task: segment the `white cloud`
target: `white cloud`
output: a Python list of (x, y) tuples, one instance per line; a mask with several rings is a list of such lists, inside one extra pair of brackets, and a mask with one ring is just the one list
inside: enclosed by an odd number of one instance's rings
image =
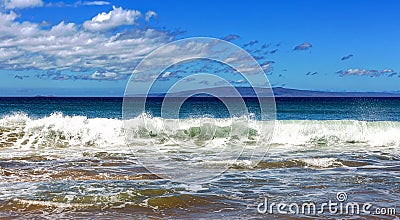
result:
[(59, 8), (66, 7), (71, 7), (88, 6), (97, 6), (110, 5), (111, 3), (107, 1), (83, 1), (79, 0), (73, 3), (67, 3), (62, 1), (52, 2), (46, 3), (46, 6), (49, 7), (61, 7)]
[(89, 21), (85, 21), (82, 26), (87, 30), (97, 32), (101, 31), (105, 31), (116, 28), (123, 25), (130, 25), (134, 24), (135, 20), (141, 16), (141, 12), (134, 10), (125, 10), (120, 7), (116, 8), (118, 7), (113, 6), (113, 10), (107, 13), (103, 12), (94, 17)]
[(346, 76), (355, 75), (359, 76), (370, 75), (375, 75), (379, 74), (379, 71), (375, 70), (371, 70), (365, 69), (354, 68), (354, 69), (351, 68), (349, 69), (343, 71), (343, 70), (336, 72), (338, 73), (342, 76)]
[(393, 69), (387, 68), (383, 70), (382, 69), (381, 73), (386, 73), (391, 74), (395, 72)]
[(145, 20), (147, 21), (151, 21), (149, 20), (153, 17), (157, 17), (157, 13), (153, 11), (149, 11), (147, 12), (146, 12), (145, 16)]
[[(117, 31), (111, 29), (128, 23), (145, 22), (136, 17), (141, 12), (114, 7), (111, 11), (98, 14), (92, 19), (81, 24), (62, 21), (56, 25), (44, 27), (39, 23), (25, 21), (21, 22), (17, 20), (17, 16), (14, 12), (0, 13), (0, 69), (14, 71), (37, 70), (42, 71), (36, 77), (40, 78), (58, 80), (119, 80), (128, 78), (138, 63), (152, 51), (174, 40), (176, 35), (170, 32), (153, 29), (141, 29), (136, 26), (127, 27), (126, 29)], [(200, 57), (210, 55), (210, 51), (215, 51), (212, 56), (218, 57), (221, 52), (223, 61), (232, 55), (242, 57), (245, 53), (238, 54), (234, 51), (218, 47), (218, 41), (206, 41), (197, 42), (187, 42), (182, 44), (165, 46), (155, 58), (160, 64), (181, 62), (188, 56), (195, 54)], [(259, 66), (245, 66), (248, 61), (244, 58), (232, 61), (235, 65), (240, 67), (242, 71), (246, 70), (250, 71), (259, 70)], [(142, 74), (140, 80), (150, 80), (155, 74)], [(171, 73), (165, 73), (164, 77), (171, 77), (175, 75)], [(88, 24), (92, 29), (84, 27)], [(175, 56), (169, 56), (172, 51)], [(151, 67), (155, 63), (150, 61)]]
[(75, 24), (74, 23), (70, 23), (66, 24), (65, 25), (64, 20), (57, 25), (53, 26), (48, 33), (51, 36), (69, 36), (73, 35), (77, 33), (77, 28)]
[[(106, 80), (126, 78), (126, 75), (130, 75), (135, 66), (142, 58), (158, 47), (173, 40), (174, 36), (166, 31), (161, 31), (154, 29), (143, 29), (131, 28), (118, 33), (110, 32), (93, 32), (81, 27), (81, 24), (62, 22), (56, 25), (48, 27), (44, 27), (37, 23), (16, 21), (17, 16), (13, 11), (6, 13), (0, 13), (0, 69), (5, 70), (23, 71), (28, 70), (58, 71), (87, 72), (83, 75), (76, 77), (70, 76), (71, 77), (56, 75), (57, 79), (91, 79)], [(102, 13), (93, 20), (106, 22), (115, 21), (115, 16), (131, 14), (138, 14), (134, 11), (127, 12), (124, 10), (115, 8), (110, 13)], [(98, 74), (92, 75), (88, 74), (89, 72), (97, 70)]]
[(171, 72), (168, 71), (166, 72), (162, 75), (162, 78), (166, 78), (166, 77), (170, 76)]
[(81, 75), (81, 76), (77, 78), (79, 78), (87, 80), (115, 80), (124, 79), (121, 77), (126, 77), (118, 74), (114, 72), (101, 72), (97, 71), (90, 75)]
[(293, 50), (307, 50), (311, 48), (312, 46), (310, 43), (306, 42), (303, 43), (299, 45), (295, 46)]
[(83, 5), (94, 6), (109, 5), (112, 3), (105, 1), (86, 1), (81, 3)]
[(391, 77), (397, 74), (397, 72), (392, 69), (387, 68), (383, 70), (366, 69), (358, 68), (353, 68), (355, 69), (349, 68), (351, 69), (337, 71), (338, 74), (343, 77), (346, 76), (365, 76), (376, 77), (384, 75), (390, 76)]
[(6, 14), (4, 14), (0, 13), (0, 25), (9, 23), (13, 21), (17, 18), (17, 14), (12, 11), (10, 13)]
[(41, 0), (5, 0), (4, 2), (5, 8), (9, 9), (24, 8), (40, 7), (44, 5), (43, 1)]

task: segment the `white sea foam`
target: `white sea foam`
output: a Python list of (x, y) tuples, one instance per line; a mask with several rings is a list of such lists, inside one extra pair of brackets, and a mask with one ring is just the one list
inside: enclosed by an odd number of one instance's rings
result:
[[(103, 147), (109, 149), (126, 145), (126, 138), (123, 121), (118, 119), (96, 118), (89, 118), (82, 116), (66, 116), (59, 113), (55, 113), (50, 116), (38, 119), (34, 119), (24, 114), (16, 114), (3, 117), (0, 121), (0, 146), (26, 149), (39, 148), (76, 147)], [(301, 120), (280, 120), (275, 122), (275, 130), (270, 143), (289, 148), (293, 146), (335, 146), (339, 145), (346, 146), (354, 145), (367, 146), (390, 146), (395, 147), (400, 146), (400, 122), (384, 121), (372, 122), (349, 120), (327, 120), (323, 121)], [(235, 136), (246, 141), (259, 138), (262, 131), (259, 130), (262, 121), (252, 121), (246, 124), (241, 123), (240, 119), (216, 119), (211, 123), (209, 118), (184, 119), (177, 122), (173, 120), (146, 116), (132, 119), (128, 123), (136, 125), (134, 130), (129, 131), (136, 145), (157, 144), (173, 148), (174, 144), (167, 139), (162, 139), (167, 136), (186, 142), (200, 143), (205, 141), (211, 145), (227, 145), (221, 140), (230, 136), (232, 131), (236, 131)], [(232, 126), (236, 126), (241, 129), (232, 130)], [(267, 144), (259, 141), (259, 144)]]
[(351, 120), (321, 120), (317, 121), (313, 120), (293, 120), (289, 121), (276, 121), (275, 134), (272, 139), (271, 143), (290, 145), (303, 145), (312, 144), (319, 145), (334, 146), (339, 144), (344, 145), (349, 145), (353, 144), (373, 146), (400, 146), (400, 136), (398, 135), (400, 131), (400, 122), (386, 121), (371, 122)]
[(302, 159), (302, 161), (306, 163), (308, 166), (322, 168), (327, 168), (340, 163), (336, 158), (308, 158), (306, 159)]
[(16, 114), (11, 116), (7, 116), (0, 120), (0, 127), (3, 131), (3, 135), (2, 140), (5, 141), (13, 134), (18, 136), (18, 140), (13, 143), (13, 147), (28, 148), (53, 147), (88, 146), (109, 146), (124, 145), (124, 136), (122, 128), (122, 121), (115, 119), (109, 119), (101, 118), (89, 119), (83, 116), (65, 116), (60, 113), (56, 113), (47, 117), (36, 119), (32, 119), (23, 114)]

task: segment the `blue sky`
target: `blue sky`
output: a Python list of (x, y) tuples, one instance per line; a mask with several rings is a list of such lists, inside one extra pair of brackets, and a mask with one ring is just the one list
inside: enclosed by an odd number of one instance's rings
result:
[(400, 35), (400, 2), (394, 0), (358, 1), (354, 0), (316, 1), (250, 1), (175, 1), (149, 0), (121, 1), (64, 1), (28, 0), (2, 0), (0, 9), (0, 96), (23, 96), (46, 95), (69, 96), (122, 96), (131, 72), (140, 60), (155, 49), (172, 41), (188, 37), (212, 37), (229, 40), (233, 43), (242, 47), (255, 57), (260, 64), (268, 64), (266, 71), (271, 85), (291, 88), (330, 91), (399, 91), (400, 75), (400, 43), (398, 39)]

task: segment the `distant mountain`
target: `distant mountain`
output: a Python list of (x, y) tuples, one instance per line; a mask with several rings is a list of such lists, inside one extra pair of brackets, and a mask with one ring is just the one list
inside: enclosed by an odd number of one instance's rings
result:
[(56, 96), (52, 95), (37, 95), (33, 97), (37, 98), (56, 98)]
[[(333, 92), (321, 91), (305, 90), (293, 89), (280, 87), (271, 88), (275, 97), (400, 97), (400, 93), (378, 92)], [(208, 89), (192, 90), (180, 92), (169, 94), (169, 96), (174, 97), (188, 97), (193, 95), (191, 94), (197, 94), (196, 97), (208, 97), (207, 93), (211, 91), (213, 92), (215, 96), (222, 97), (238, 97), (231, 91), (233, 91), (231, 87), (217, 87), (219, 88)], [(236, 89), (242, 97), (255, 97), (255, 93), (253, 88), (249, 87), (237, 87)], [(265, 97), (270, 97), (270, 90), (258, 88), (256, 88), (258, 96)], [(147, 96), (148, 97), (163, 97), (167, 94), (163, 93), (154, 93)]]
[(292, 89), (280, 87), (275, 87), (277, 88), (273, 88), (274, 95), (277, 97), (400, 97), (400, 93), (378, 92), (334, 92), (320, 91), (304, 90)]

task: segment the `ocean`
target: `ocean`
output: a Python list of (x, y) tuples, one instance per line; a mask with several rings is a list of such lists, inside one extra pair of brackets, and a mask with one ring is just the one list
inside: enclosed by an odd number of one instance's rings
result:
[[(162, 98), (149, 98), (146, 107), (146, 114), (129, 119), (136, 127), (127, 144), (125, 120), (122, 114), (123, 98), (80, 98), (36, 97), (32, 98), (0, 98), (0, 218), (114, 218), (118, 219), (179, 218), (247, 219), (270, 218), (294, 219), (311, 218), (358, 218), (393, 219), (400, 214), (400, 98), (276, 98), (276, 119), (273, 132), (267, 141), (253, 141), (263, 134), (259, 128), (268, 123), (260, 118), (256, 98), (245, 99), (250, 114), (246, 124), (240, 124), (242, 117), (230, 117), (230, 112), (217, 98), (199, 97), (189, 98), (182, 106), (178, 118), (161, 117), (160, 110)], [(149, 170), (141, 160), (147, 151), (135, 150), (156, 147), (163, 155), (172, 154), (177, 164), (197, 163), (225, 171), (208, 182), (188, 183), (160, 178)], [(319, 213), (298, 213), (260, 212), (266, 201), (285, 204), (310, 202), (320, 204), (330, 201), (338, 202), (339, 194), (347, 196), (343, 202), (371, 203), (371, 213), (333, 213), (326, 207)], [(230, 162), (227, 170), (223, 169), (226, 161), (208, 159), (202, 155), (224, 147), (226, 153), (235, 153), (237, 147), (242, 145), (265, 148), (265, 155), (255, 164), (245, 156)], [(199, 146), (188, 153), (180, 151), (178, 142)], [(397, 213), (378, 214), (377, 208), (389, 210), (397, 209)], [(150, 157), (164, 165), (163, 161), (150, 152)]]

